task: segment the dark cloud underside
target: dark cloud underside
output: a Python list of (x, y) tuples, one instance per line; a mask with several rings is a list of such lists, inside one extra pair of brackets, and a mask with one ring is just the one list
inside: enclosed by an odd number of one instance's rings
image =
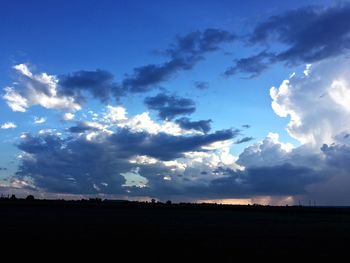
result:
[(191, 114), (196, 111), (195, 103), (193, 100), (186, 98), (179, 97), (174, 95), (168, 95), (164, 93), (161, 93), (153, 97), (146, 97), (144, 102), (147, 107), (152, 110), (158, 111), (158, 115), (160, 119), (168, 119), (170, 120), (179, 115), (186, 115)]
[(257, 25), (249, 37), (249, 41), (251, 45), (270, 46), (275, 43), (281, 44), (287, 48), (281, 50), (275, 51), (272, 47), (270, 51), (264, 51), (255, 55), (236, 60), (234, 65), (226, 71), (225, 75), (233, 75), (239, 73), (247, 74), (251, 77), (257, 76), (272, 64), (278, 62), (282, 62), (288, 65), (294, 65), (302, 63), (311, 63), (335, 56), (342, 55), (350, 50), (350, 25), (349, 21), (350, 13), (350, 4), (346, 3), (326, 8), (311, 6), (288, 11), (282, 14), (272, 16)]

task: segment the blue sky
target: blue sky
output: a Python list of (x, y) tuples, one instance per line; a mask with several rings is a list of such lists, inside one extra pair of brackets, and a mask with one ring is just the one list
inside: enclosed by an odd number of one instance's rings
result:
[[(343, 185), (347, 178), (327, 178), (335, 171), (333, 153), (340, 151), (331, 147), (346, 149), (347, 124), (335, 120), (346, 120), (348, 111), (339, 107), (346, 104), (347, 92), (346, 72), (348, 63), (349, 27), (345, 18), (350, 8), (347, 1), (247, 1), (243, 3), (234, 1), (34, 1), (2, 1), (0, 10), (1, 38), (0, 85), (2, 92), (0, 123), (0, 164), (1, 188), (3, 192), (33, 193), (44, 196), (59, 194), (108, 195), (124, 198), (171, 198), (175, 200), (215, 200), (220, 199), (269, 200), (268, 202), (291, 202), (312, 196), (328, 204), (347, 203), (347, 196), (334, 196), (334, 190), (338, 184)], [(255, 177), (267, 168), (269, 173), (263, 184)], [(329, 93), (329, 101), (325, 103), (313, 100)], [(98, 170), (102, 166), (108, 167), (108, 171)], [(342, 167), (342, 173), (346, 174), (348, 167)], [(82, 167), (87, 160), (92, 166)], [(274, 94), (270, 92), (271, 87), (276, 87)], [(319, 160), (317, 164), (305, 160)], [(101, 157), (93, 156), (100, 150)], [(215, 189), (224, 182), (222, 189)], [(65, 118), (68, 113), (75, 117)], [(305, 85), (306, 90), (299, 94)]]

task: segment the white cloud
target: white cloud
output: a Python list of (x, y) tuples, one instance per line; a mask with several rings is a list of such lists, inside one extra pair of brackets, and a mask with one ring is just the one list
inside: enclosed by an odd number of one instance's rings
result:
[(120, 106), (114, 106), (108, 105), (106, 108), (105, 118), (109, 120), (114, 123), (117, 122), (122, 121), (127, 119), (126, 114), (127, 114), (126, 109)]
[(263, 167), (276, 167), (286, 164), (312, 171), (319, 176), (319, 181), (315, 181), (306, 188), (306, 192), (294, 198), (300, 200), (317, 199), (318, 204), (345, 204), (344, 200), (348, 200), (349, 195), (348, 191), (350, 180), (349, 174), (350, 168), (348, 161), (350, 150), (350, 73), (350, 60), (345, 58), (338, 58), (314, 64), (310, 72), (310, 66), (306, 67), (304, 74), (300, 75), (296, 74), (281, 83), (278, 88), (271, 87), (270, 92), (272, 100), (272, 108), (278, 116), (290, 118), (286, 129), (289, 134), (301, 142), (300, 146), (296, 147), (280, 142), (277, 134), (270, 133), (265, 139), (246, 148), (241, 154), (237, 162), (246, 168)]
[(17, 127), (17, 125), (12, 122), (7, 122), (1, 125), (1, 129), (12, 129)]
[(289, 144), (281, 143), (279, 140), (279, 135), (275, 133), (269, 133), (267, 137), (262, 141), (254, 144), (245, 148), (243, 152), (240, 154), (238, 163), (245, 167), (268, 166), (272, 166), (279, 165), (286, 162), (289, 158), (289, 153), (293, 150), (293, 145)]
[(34, 124), (41, 124), (46, 122), (46, 118), (42, 117), (34, 117)]
[(135, 132), (146, 132), (152, 134), (164, 133), (176, 136), (184, 135), (189, 134), (200, 134), (200, 132), (193, 130), (186, 130), (182, 129), (179, 125), (171, 121), (164, 120), (160, 124), (156, 122), (151, 119), (148, 112), (143, 113), (139, 114), (125, 120), (117, 123), (117, 126), (123, 128), (127, 128)]
[(80, 110), (81, 106), (77, 103), (73, 97), (58, 95), (58, 79), (53, 75), (48, 75), (47, 73), (33, 74), (30, 70), (27, 65), (23, 64), (20, 64), (13, 67), (19, 74), (18, 86), (12, 87), (7, 87), (4, 89), (5, 93), (3, 98), (7, 103), (10, 108), (14, 111), (25, 112), (30, 107), (34, 105), (39, 105), (45, 108), (51, 109), (53, 108), (57, 109)]
[(279, 141), (279, 135), (278, 133), (274, 133), (270, 132), (267, 136), (267, 138), (265, 138), (269, 140), (275, 144), (279, 144), (282, 150), (288, 153), (289, 152), (291, 152), (294, 147), (291, 143), (284, 143)]
[(137, 168), (133, 168), (128, 172), (124, 173), (120, 173), (120, 175), (124, 177), (126, 181), (125, 182), (122, 186), (124, 187), (129, 186), (127, 187), (134, 186), (140, 188), (142, 188), (147, 187), (148, 179), (144, 177), (139, 174), (140, 170), (139, 167), (135, 167)]
[(10, 185), (11, 187), (15, 188), (19, 188), (19, 189), (23, 188), (27, 188), (29, 187), (34, 188), (36, 187), (29, 182), (25, 180), (22, 180), (14, 178), (14, 179), (11, 180)]
[(303, 72), (305, 76), (308, 76), (310, 74), (311, 70), (312, 64), (306, 64), (305, 69)]
[(63, 120), (68, 121), (70, 121), (74, 119), (75, 117), (76, 116), (72, 113), (65, 113), (63, 116)]
[(329, 90), (329, 94), (332, 99), (345, 110), (349, 112), (350, 112), (350, 87), (349, 83), (345, 80), (336, 80), (334, 81), (333, 81)]
[(334, 139), (338, 134), (350, 131), (350, 124), (349, 120), (350, 116), (350, 73), (349, 75), (350, 62), (348, 59), (338, 58), (315, 64), (311, 72), (307, 67), (307, 74), (298, 75), (298, 73), (290, 79), (283, 81), (279, 88), (271, 87), (270, 92), (272, 100), (272, 108), (278, 116), (290, 118), (287, 128), (289, 135), (304, 144), (310, 144), (316, 147), (320, 147), (324, 143), (330, 144), (334, 142)]
[[(309, 186), (307, 194), (312, 195), (316, 190), (322, 192), (330, 181), (336, 186), (328, 191), (330, 196), (336, 192), (335, 187), (343, 186), (344, 192), (348, 188), (350, 179), (346, 179), (350, 167), (347, 161), (350, 150), (343, 145), (350, 144), (350, 87), (349, 60), (331, 60), (313, 65), (312, 72), (308, 64), (303, 74), (292, 74), (288, 79), (284, 80), (278, 88), (272, 87), (270, 93), (274, 112), (279, 116), (290, 118), (286, 129), (290, 135), (300, 141), (302, 145), (297, 147), (280, 141), (278, 133), (269, 133), (265, 139), (248, 147), (237, 157), (231, 154), (232, 140), (220, 141), (174, 155), (169, 158), (163, 158), (151, 151), (145, 151), (153, 157), (147, 156), (143, 148), (139, 146), (132, 155), (128, 153), (132, 136), (128, 137), (117, 136), (122, 127), (133, 133), (149, 133), (147, 140), (142, 141), (142, 145), (147, 145), (152, 137), (160, 133), (176, 136), (203, 134), (197, 131), (182, 129), (179, 125), (171, 121), (154, 122), (147, 111), (128, 118), (126, 109), (121, 106), (109, 106), (101, 113), (90, 111), (83, 118), (90, 118), (80, 123), (86, 127), (92, 127), (82, 132), (77, 132), (59, 148), (62, 153), (62, 161), (71, 162), (65, 157), (73, 152), (72, 156), (81, 161), (79, 168), (86, 164), (86, 170), (95, 173), (95, 182), (89, 182), (96, 191), (104, 191), (105, 187), (132, 186), (145, 190), (152, 186), (161, 189), (183, 189), (187, 186), (194, 187), (210, 185), (215, 179), (225, 179), (236, 176), (244, 182), (251, 169), (282, 167), (267, 184), (275, 182), (277, 178), (283, 177), (284, 165), (292, 165), (287, 167), (301, 167), (300, 171), (306, 174), (305, 185)], [(19, 92), (13, 88), (5, 88), (8, 105), (18, 111), (24, 111), (34, 103), (33, 94), (40, 94), (40, 96), (57, 97), (56, 77), (45, 74), (35, 75), (26, 67), (19, 65), (16, 69), (24, 76), (32, 80), (25, 87), (30, 91), (36, 85), (33, 93)], [(325, 181), (315, 186), (316, 181), (309, 180), (307, 176), (310, 169), (325, 177)], [(112, 164), (108, 176), (100, 180), (101, 170), (106, 166), (101, 164)], [(56, 130), (41, 130), (38, 135), (56, 135), (62, 139)], [(63, 120), (73, 120), (76, 116), (70, 112), (63, 115)], [(298, 185), (298, 178), (294, 182), (294, 172), (300, 168), (292, 170), (290, 182)], [(261, 182), (264, 187), (265, 173), (252, 178), (257, 181), (262, 176)], [(49, 163), (54, 160), (43, 155), (37, 156)], [(22, 134), (21, 139), (29, 140), (31, 135)], [(267, 203), (271, 203), (271, 196), (266, 196)], [(159, 152), (160, 144), (156, 146), (155, 153)], [(95, 160), (90, 157), (97, 152)], [(53, 157), (56, 153), (56, 149), (52, 149)], [(327, 175), (333, 179), (327, 181)], [(57, 162), (58, 167), (62, 167), (60, 162)], [(288, 200), (295, 198), (288, 195)], [(65, 149), (69, 143), (71, 148)], [(31, 157), (25, 156), (24, 161)], [(46, 104), (41, 102), (36, 104), (42, 105)], [(323, 147), (324, 142), (329, 145)], [(122, 180), (117, 176), (122, 175)], [(44, 147), (52, 147), (48, 144)], [(176, 148), (172, 144), (171, 149)]]
[[(172, 181), (173, 186), (180, 188), (186, 186), (197, 186), (201, 185), (203, 186), (209, 184), (214, 179), (228, 175), (213, 172), (219, 168), (228, 169), (233, 171), (242, 170), (244, 168), (236, 163), (237, 159), (238, 158), (229, 153), (229, 148), (224, 149), (213, 151), (202, 151), (188, 152), (184, 153), (184, 156), (170, 161), (164, 161), (146, 156), (137, 156), (134, 158), (130, 159), (130, 163), (141, 165), (146, 165), (150, 167), (153, 167), (155, 175), (151, 176), (159, 176), (166, 181)], [(156, 172), (158, 169), (160, 172)]]
[(17, 64), (19, 65), (14, 65), (16, 66), (12, 67), (22, 74), (28, 77), (32, 78), (33, 76), (33, 75), (26, 64)]
[(115, 126), (121, 128), (125, 128), (129, 129), (134, 132), (146, 132), (152, 134), (164, 133), (176, 136), (184, 135), (197, 134), (201, 134), (203, 133), (195, 130), (186, 130), (181, 128), (177, 123), (170, 121), (165, 120), (160, 123), (158, 123), (151, 119), (149, 112), (144, 112), (128, 118), (126, 109), (120, 106), (114, 106), (108, 105), (103, 113), (101, 118), (98, 119), (95, 112), (93, 116), (92, 114), (94, 120), (97, 120), (105, 123), (111, 127)]
[[(177, 178), (172, 180), (182, 181), (181, 182), (181, 184), (191, 184), (195, 181), (201, 181), (201, 183), (207, 183), (214, 178), (212, 172), (219, 167), (231, 169), (235, 171), (244, 169), (236, 163), (237, 157), (232, 155), (229, 151), (229, 147), (214, 151), (206, 151), (186, 152), (183, 157), (179, 158), (169, 161), (164, 161), (154, 158), (147, 156), (136, 156), (128, 161), (133, 164), (144, 165), (152, 165), (162, 167), (172, 173), (165, 176), (167, 177), (174, 178)], [(179, 174), (183, 174), (187, 181), (183, 181), (175, 176)]]
[(4, 89), (5, 93), (3, 96), (3, 98), (11, 109), (16, 112), (25, 112), (28, 107), (29, 107), (28, 102), (28, 100), (17, 92), (13, 87), (7, 87)]

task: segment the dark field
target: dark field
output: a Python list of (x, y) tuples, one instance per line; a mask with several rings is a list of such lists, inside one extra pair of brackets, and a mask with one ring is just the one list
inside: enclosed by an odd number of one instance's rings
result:
[(132, 202), (124, 203), (49, 201), (7, 201), (0, 201), (0, 232), (1, 238), (9, 243), (19, 241), (23, 244), (31, 242), (38, 244), (60, 242), (66, 244), (115, 244), (113, 253), (120, 253), (131, 249), (135, 254), (147, 252), (149, 259), (162, 261), (159, 255), (164, 252), (174, 258), (179, 258), (189, 254), (204, 259), (208, 257), (220, 259), (222, 261), (231, 261), (238, 256), (244, 255), (248, 256), (271, 255), (275, 256), (308, 255), (317, 258), (345, 254), (349, 248), (350, 240), (350, 208), (340, 208), (243, 206), (197, 205), (185, 204), (175, 205), (136, 203)]

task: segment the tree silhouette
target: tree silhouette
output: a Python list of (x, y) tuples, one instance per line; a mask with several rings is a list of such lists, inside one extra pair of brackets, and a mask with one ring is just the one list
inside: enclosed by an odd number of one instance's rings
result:
[(34, 196), (32, 195), (28, 195), (26, 198), (27, 201), (31, 201), (35, 200)]

